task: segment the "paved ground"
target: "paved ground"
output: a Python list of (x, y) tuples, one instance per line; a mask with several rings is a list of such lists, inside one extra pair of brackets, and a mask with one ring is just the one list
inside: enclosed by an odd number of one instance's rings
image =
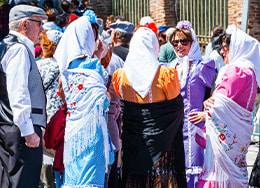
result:
[[(250, 176), (252, 169), (254, 163), (259, 149), (259, 140), (255, 138), (254, 138), (252, 143), (250, 144), (246, 158), (248, 167), (247, 170), (248, 168), (248, 178), (250, 178)], [(40, 183), (39, 188), (43, 188), (43, 185), (41, 184)]]
[(259, 149), (259, 142), (255, 142), (257, 143), (251, 143), (251, 145), (249, 147), (248, 152), (246, 157), (248, 168), (247, 167), (248, 171), (248, 178), (250, 178), (250, 176), (252, 169), (254, 163)]
[(250, 178), (251, 173), (253, 166), (254, 163), (257, 155), (258, 154), (259, 146), (259, 136), (253, 136), (252, 134), (251, 138), (251, 142), (252, 141), (249, 147), (248, 152), (246, 157), (248, 168), (247, 166), (248, 172), (248, 178)]

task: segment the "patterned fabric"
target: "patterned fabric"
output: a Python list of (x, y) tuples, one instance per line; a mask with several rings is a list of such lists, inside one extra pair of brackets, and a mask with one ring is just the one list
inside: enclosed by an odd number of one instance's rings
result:
[(58, 87), (59, 73), (59, 68), (57, 63), (54, 58), (44, 58), (37, 61), (36, 62), (37, 65), (42, 78), (44, 88), (47, 101), (46, 106), (47, 117), (47, 121), (48, 123), (50, 119), (56, 112), (56, 111), (60, 109), (63, 103), (62, 102), (61, 97), (58, 96), (57, 93), (59, 91)]
[(207, 113), (206, 122), (206, 128), (207, 140), (204, 166), (200, 178), (202, 181), (198, 183), (197, 187), (226, 188), (226, 187), (233, 188), (242, 188), (247, 187), (248, 180), (247, 171), (246, 156), (251, 139), (250, 138), (253, 131), (252, 112), (245, 109), (227, 97), (221, 94), (216, 94), (214, 97), (214, 104)]
[(83, 59), (77, 59), (73, 61), (68, 70), (65, 70), (61, 75), (62, 81), (67, 103), (68, 111), (66, 122), (64, 152), (65, 178), (65, 186), (70, 187), (87, 187), (97, 185), (101, 187), (104, 186), (105, 178), (105, 172), (107, 168), (107, 165), (112, 164), (114, 160), (113, 155), (114, 154), (111, 141), (108, 136), (105, 111), (106, 111), (109, 105), (109, 101), (105, 94), (106, 90), (101, 64), (97, 59), (87, 57)]

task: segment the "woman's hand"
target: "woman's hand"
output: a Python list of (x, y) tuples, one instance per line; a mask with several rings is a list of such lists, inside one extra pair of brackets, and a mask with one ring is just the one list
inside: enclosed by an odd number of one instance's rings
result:
[(98, 40), (98, 45), (96, 49), (97, 50), (95, 50), (93, 55), (96, 55), (99, 60), (101, 60), (102, 54), (104, 50), (103, 44), (101, 40), (99, 39), (98, 38), (99, 42)]
[[(107, 68), (110, 62), (112, 56), (113, 48), (109, 45), (106, 47), (108, 48), (107, 53), (101, 60), (101, 64), (102, 64), (104, 68)], [(103, 54), (102, 55), (103, 57)]]
[(193, 112), (189, 114), (187, 115), (189, 116), (193, 116), (188, 118), (188, 119), (190, 122), (194, 122), (195, 125), (201, 122), (205, 121), (206, 116), (206, 112), (202, 111), (203, 112)]
[(214, 99), (215, 98), (211, 97), (209, 98), (203, 102), (203, 105), (205, 110), (209, 110), (214, 103)]

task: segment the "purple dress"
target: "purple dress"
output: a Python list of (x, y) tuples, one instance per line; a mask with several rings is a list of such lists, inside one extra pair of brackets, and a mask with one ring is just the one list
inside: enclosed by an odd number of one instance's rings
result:
[(196, 187), (200, 173), (201, 173), (204, 160), (204, 149), (197, 144), (195, 140), (195, 136), (197, 129), (204, 126), (204, 122), (198, 123), (200, 124), (195, 125), (188, 120), (188, 114), (192, 112), (197, 112), (203, 110), (203, 103), (206, 90), (206, 87), (211, 88), (214, 79), (215, 73), (215, 65), (214, 61), (204, 61), (197, 62), (193, 62), (190, 69), (191, 71), (188, 73), (185, 86), (181, 88), (181, 94), (183, 98), (184, 102), (184, 116), (183, 135), (185, 154), (186, 175), (187, 177), (188, 188)]

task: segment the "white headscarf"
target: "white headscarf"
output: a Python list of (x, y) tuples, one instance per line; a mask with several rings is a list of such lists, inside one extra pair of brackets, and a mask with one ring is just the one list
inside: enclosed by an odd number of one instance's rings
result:
[[(177, 63), (181, 64), (177, 67), (178, 74), (180, 81), (181, 88), (183, 88), (186, 83), (187, 76), (189, 71), (189, 61), (191, 61), (194, 63), (202, 59), (199, 43), (198, 43), (196, 35), (193, 29), (191, 28), (193, 43), (192, 41), (191, 47), (187, 55), (183, 57), (179, 57), (177, 54), (177, 59), (171, 63), (170, 67), (174, 67), (175, 68)], [(192, 71), (191, 69), (190, 71)]]
[(64, 33), (63, 36), (60, 41), (55, 52), (54, 56), (58, 63), (59, 64), (60, 72), (62, 72), (67, 69), (71, 61), (80, 57), (87, 56), (92, 56), (94, 52), (95, 48), (95, 42), (94, 35), (91, 24), (90, 23), (87, 16), (82, 16), (70, 24)]
[(260, 82), (260, 43), (254, 38), (248, 35), (244, 32), (238, 29), (237, 29), (235, 25), (231, 25), (227, 27), (226, 33), (231, 35), (231, 39), (229, 49), (229, 54), (228, 56), (229, 60), (229, 64), (222, 68), (220, 72), (216, 81), (216, 84), (219, 84), (221, 80), (223, 75), (229, 66), (236, 65), (234, 66), (243, 67), (249, 67), (253, 69), (256, 76), (256, 80), (259, 86)]
[(156, 73), (159, 66), (158, 58), (159, 50), (159, 45), (158, 40), (155, 34), (152, 30), (148, 28), (143, 27), (138, 29), (131, 40), (130, 45), (129, 52), (124, 65), (124, 69), (128, 80), (132, 88), (143, 98), (147, 95), (150, 89)]

